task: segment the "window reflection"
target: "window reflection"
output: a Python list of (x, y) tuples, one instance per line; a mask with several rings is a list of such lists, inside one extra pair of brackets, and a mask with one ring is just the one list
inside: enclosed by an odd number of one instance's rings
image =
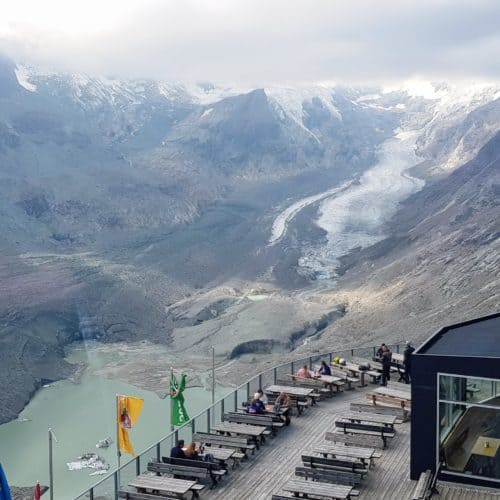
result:
[[(440, 376), (439, 383), (439, 394), (441, 400), (439, 404), (440, 454), (440, 460), (444, 465), (443, 469), (460, 473), (489, 478), (500, 479), (500, 381), (449, 376)], [(487, 406), (499, 406), (499, 409), (485, 407)]]

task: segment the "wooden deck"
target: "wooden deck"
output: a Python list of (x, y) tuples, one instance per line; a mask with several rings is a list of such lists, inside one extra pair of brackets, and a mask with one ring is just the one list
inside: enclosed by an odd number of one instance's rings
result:
[[(290, 426), (279, 431), (277, 437), (268, 440), (266, 444), (238, 469), (230, 473), (215, 490), (206, 491), (201, 494), (203, 499), (270, 499), (272, 494), (284, 494), (281, 486), (294, 476), (294, 470), (296, 466), (302, 465), (300, 459), (301, 452), (310, 450), (313, 445), (323, 444), (325, 431), (334, 431), (334, 419), (349, 411), (350, 402), (366, 402), (365, 394), (373, 388), (372, 383), (365, 388), (343, 392), (308, 409), (299, 417), (293, 417)], [(410, 500), (417, 482), (409, 480), (410, 422), (396, 425), (397, 432), (395, 437), (389, 441), (388, 448), (382, 451), (382, 457), (375, 460), (375, 467), (371, 469), (359, 488), (360, 492), (360, 499)], [(490, 493), (486, 491), (438, 484), (440, 495), (435, 497), (440, 500), (481, 500), (500, 499), (500, 493)]]

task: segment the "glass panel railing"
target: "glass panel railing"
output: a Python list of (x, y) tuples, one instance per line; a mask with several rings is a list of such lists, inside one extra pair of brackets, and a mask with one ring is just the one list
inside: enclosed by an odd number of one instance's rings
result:
[[(324, 353), (316, 353), (296, 359), (269, 369), (250, 379), (240, 387), (229, 393), (213, 407), (208, 408), (183, 427), (177, 429), (175, 433), (169, 434), (150, 448), (140, 454), (138, 459), (125, 464), (120, 471), (120, 484), (122, 488), (139, 472), (144, 472), (147, 468), (147, 463), (151, 460), (158, 461), (163, 456), (169, 456), (176, 439), (182, 439), (187, 443), (193, 441), (193, 432), (209, 432), (213, 422), (220, 422), (224, 412), (233, 411), (243, 408), (242, 403), (248, 401), (259, 388), (264, 388), (275, 383), (290, 383), (289, 375), (297, 372), (300, 368), (305, 366), (309, 369), (316, 369), (323, 360), (330, 364), (336, 357), (343, 358), (347, 361), (371, 360), (377, 347), (371, 346)], [(75, 500), (97, 499), (104, 500), (115, 499), (116, 492), (115, 475), (111, 474), (79, 496)], [(389, 346), (393, 353), (400, 352), (400, 344), (394, 344)]]
[[(111, 500), (115, 500), (115, 476), (113, 473), (111, 476), (93, 488), (93, 499)], [(89, 496), (82, 498), (91, 498)]]

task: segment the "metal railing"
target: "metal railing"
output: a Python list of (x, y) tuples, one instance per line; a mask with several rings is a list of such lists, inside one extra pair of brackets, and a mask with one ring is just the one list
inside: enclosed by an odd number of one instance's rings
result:
[[(146, 469), (147, 463), (151, 461), (161, 461), (161, 456), (169, 456), (171, 448), (177, 440), (182, 439), (190, 443), (195, 432), (208, 432), (214, 423), (221, 423), (224, 412), (231, 411), (237, 411), (238, 407), (260, 388), (265, 387), (288, 375), (296, 372), (298, 368), (306, 364), (311, 368), (322, 360), (327, 360), (331, 364), (334, 357), (348, 358), (357, 357), (371, 359), (375, 354), (377, 347), (357, 347), (340, 351), (334, 351), (302, 357), (267, 369), (257, 374), (202, 411), (183, 425), (170, 433), (109, 474), (101, 480), (74, 498), (74, 500), (81, 500), (86, 499), (93, 500), (102, 499), (118, 500), (118, 491), (126, 487), (128, 483)], [(393, 352), (399, 352), (400, 343), (388, 345)]]

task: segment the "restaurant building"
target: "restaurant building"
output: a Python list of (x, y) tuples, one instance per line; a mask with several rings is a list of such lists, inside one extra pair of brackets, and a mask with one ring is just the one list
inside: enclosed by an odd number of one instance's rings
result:
[(411, 479), (418, 479), (420, 473), (428, 469), (435, 471), (439, 468), (439, 478), (446, 481), (500, 488), (500, 312), (489, 316), (442, 328), (414, 352), (412, 364)]

